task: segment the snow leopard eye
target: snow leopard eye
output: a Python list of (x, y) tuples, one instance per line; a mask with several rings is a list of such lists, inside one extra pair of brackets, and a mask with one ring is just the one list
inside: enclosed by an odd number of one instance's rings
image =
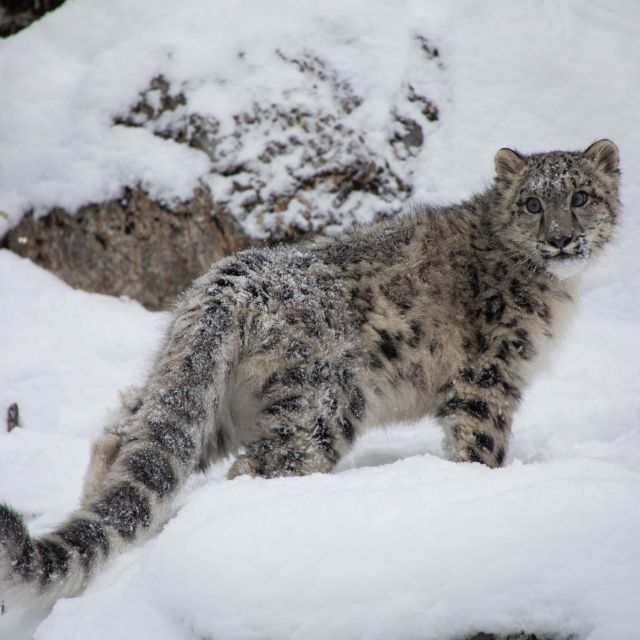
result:
[(526, 201), (525, 205), (528, 211), (535, 214), (542, 212), (542, 205), (539, 199), (534, 197), (529, 197)]
[(571, 207), (581, 207), (587, 202), (588, 196), (584, 191), (578, 191), (573, 194), (571, 201)]

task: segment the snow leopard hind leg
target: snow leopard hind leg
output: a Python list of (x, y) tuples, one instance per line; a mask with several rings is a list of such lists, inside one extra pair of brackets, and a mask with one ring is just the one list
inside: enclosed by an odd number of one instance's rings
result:
[(245, 452), (237, 457), (228, 474), (229, 479), (244, 474), (266, 478), (302, 475), (330, 471), (341, 457), (349, 450), (355, 437), (360, 393), (356, 388), (351, 389), (334, 381), (317, 379), (319, 366), (307, 365), (292, 369), (285, 364), (265, 378), (258, 393), (264, 405), (254, 423), (258, 437), (245, 444)]
[[(357, 373), (362, 366), (358, 348), (347, 331), (341, 332), (318, 312), (309, 314), (292, 305), (272, 314), (264, 312), (257, 316), (252, 331), (254, 350), (244, 355), (236, 370), (237, 404), (253, 403), (255, 410), (236, 422), (235, 429), (240, 433), (243, 449), (228, 473), (229, 479), (244, 474), (266, 478), (303, 475), (330, 471), (344, 454), (350, 450), (365, 417), (365, 398), (357, 380)], [(237, 416), (243, 413), (231, 407), (231, 413)]]
[(83, 504), (88, 504), (97, 496), (106, 476), (115, 460), (122, 445), (126, 427), (131, 418), (142, 407), (142, 389), (136, 386), (131, 386), (119, 393), (121, 402), (116, 410), (112, 412), (102, 435), (95, 439), (91, 445), (90, 461), (85, 474), (82, 496)]

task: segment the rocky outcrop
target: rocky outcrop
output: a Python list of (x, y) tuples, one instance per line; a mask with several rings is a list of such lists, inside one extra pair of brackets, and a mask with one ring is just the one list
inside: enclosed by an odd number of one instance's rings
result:
[[(363, 208), (382, 216), (397, 213), (414, 190), (409, 160), (422, 150), (428, 127), (439, 119), (438, 107), (408, 84), (401, 105), (410, 107), (404, 114), (390, 104), (388, 137), (383, 147), (375, 146), (350, 116), (363, 104), (364, 98), (323, 59), (308, 52), (295, 56), (277, 50), (278, 59), (299, 71), (299, 92), (308, 97), (318, 96), (316, 100), (299, 101), (283, 95), (280, 101), (257, 101), (234, 115), (231, 122), (222, 123), (216, 116), (205, 116), (191, 112), (185, 95), (161, 76), (154, 78), (130, 113), (116, 119), (115, 125), (150, 129), (155, 135), (187, 144), (204, 152), (210, 160), (210, 172), (204, 181), (216, 195), (216, 207), (243, 223), (253, 236), (274, 240), (286, 240), (311, 232), (315, 233), (347, 226), (362, 216)], [(436, 62), (440, 54), (423, 39), (416, 39), (415, 45), (423, 54), (425, 64)]]
[(63, 4), (65, 0), (4, 0), (0, 5), (0, 38), (7, 37), (16, 33), (25, 28), (48, 12), (53, 10)]
[[(221, 256), (259, 242), (288, 241), (316, 233), (334, 232), (358, 220), (396, 214), (413, 192), (413, 160), (422, 151), (429, 132), (439, 118), (438, 107), (410, 82), (400, 83), (397, 101), (388, 105), (388, 118), (374, 134), (367, 130), (367, 119), (359, 117), (365, 98), (326, 60), (314, 53), (276, 50), (270, 65), (279, 65), (289, 82), (288, 87), (245, 103), (233, 112), (197, 112), (189, 104), (189, 82), (173, 85), (162, 75), (153, 78), (125, 112), (113, 118), (113, 127), (145, 128), (158, 137), (199, 150), (207, 157), (210, 169), (200, 180), (200, 187), (190, 200), (170, 203), (154, 201), (139, 185), (128, 185), (119, 199), (88, 204), (75, 213), (52, 208), (45, 217), (28, 214), (2, 240), (2, 245), (56, 273), (72, 286), (104, 293), (130, 296), (151, 309), (164, 308), (196, 277)], [(419, 36), (412, 38), (413, 55), (422, 65), (440, 68), (439, 52)], [(259, 62), (240, 50), (238, 66), (247, 65), (247, 73)]]
[(166, 308), (181, 291), (213, 262), (232, 252), (249, 247), (250, 240), (234, 219), (223, 213), (212, 217), (213, 204), (208, 191), (201, 189), (188, 201), (169, 209), (148, 197), (140, 188), (126, 190), (124, 196), (118, 200), (84, 206), (74, 216), (56, 208), (45, 217), (38, 219), (29, 214), (4, 237), (2, 245), (52, 271), (72, 286), (91, 291), (134, 298), (150, 309)]

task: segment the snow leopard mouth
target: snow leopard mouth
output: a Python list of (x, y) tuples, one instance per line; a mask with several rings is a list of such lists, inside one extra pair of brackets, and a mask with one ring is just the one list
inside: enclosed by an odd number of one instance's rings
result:
[(547, 261), (551, 260), (556, 261), (565, 261), (582, 260), (587, 258), (582, 252), (570, 253), (561, 251), (555, 255), (546, 257)]
[(539, 251), (542, 258), (546, 264), (558, 264), (566, 262), (576, 262), (587, 261), (590, 256), (590, 248), (587, 239), (582, 236), (566, 247), (562, 248), (552, 248), (548, 245), (539, 246)]
[(587, 264), (589, 256), (587, 251), (566, 252), (561, 250), (553, 255), (543, 255), (545, 267), (547, 271), (559, 279), (562, 280), (572, 277), (582, 271)]

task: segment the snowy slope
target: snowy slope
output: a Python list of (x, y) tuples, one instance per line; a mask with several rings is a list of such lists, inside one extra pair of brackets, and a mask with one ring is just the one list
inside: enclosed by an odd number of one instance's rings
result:
[[(445, 640), (481, 630), (504, 632), (523, 630), (596, 640), (636, 640), (640, 635), (640, 224), (634, 208), (640, 199), (640, 127), (640, 5), (634, 2), (424, 2), (339, 2), (323, 4), (284, 2), (112, 2), (108, 11), (90, 0), (75, 0), (0, 48), (4, 82), (25, 82), (13, 70), (29, 63), (24, 51), (54, 60), (71, 84), (97, 60), (113, 70), (114, 33), (121, 39), (120, 61), (132, 56), (131, 89), (150, 68), (170, 72), (171, 65), (202, 66), (211, 50), (201, 50), (206, 25), (220, 54), (248, 34), (260, 32), (267, 47), (270, 27), (279, 24), (272, 37), (308, 38), (321, 18), (340, 25), (342, 37), (362, 38), (364, 54), (380, 46), (379, 58), (342, 61), (362, 85), (383, 85), (369, 94), (380, 99), (394, 71), (406, 62), (401, 42), (417, 26), (437, 43), (444, 63), (440, 127), (428, 138), (417, 187), (421, 197), (434, 200), (457, 199), (483, 187), (491, 176), (493, 152), (504, 144), (530, 150), (584, 146), (603, 135), (619, 143), (624, 172), (623, 197), (626, 213), (617, 243), (585, 277), (578, 317), (550, 367), (527, 393), (516, 423), (506, 468), (498, 470), (443, 461), (437, 427), (431, 421), (369, 434), (332, 475), (265, 481), (242, 478), (224, 483), (225, 465), (218, 465), (183, 491), (167, 524), (159, 536), (113, 561), (80, 597), (58, 602), (50, 612), (11, 611), (0, 618), (0, 639), (84, 639), (412, 638)], [(0, 436), (0, 496), (23, 509), (34, 532), (44, 532), (76, 505), (89, 444), (121, 388), (141, 379), (167, 317), (147, 312), (135, 303), (72, 290), (47, 273), (5, 251), (0, 251), (0, 411), (17, 400), (26, 428)], [(31, 132), (21, 156), (7, 126), (2, 129), (3, 172), (10, 166), (15, 183), (0, 207), (17, 211), (25, 202), (67, 197), (60, 163), (66, 153), (71, 177), (83, 166), (87, 173), (69, 197), (81, 200), (116, 187), (122, 176), (146, 172), (161, 189), (188, 190), (198, 174), (198, 160), (156, 148), (145, 138), (137, 148), (108, 139), (107, 126), (83, 140), (82, 158), (70, 141), (65, 147), (66, 116), (55, 106), (64, 91), (36, 71), (49, 92), (48, 102), (25, 93), (24, 121)], [(105, 95), (96, 76), (93, 91), (79, 97), (90, 119), (126, 94)], [(157, 55), (169, 33), (179, 54), (170, 64)], [(40, 135), (47, 140), (42, 152), (53, 167), (33, 160)], [(95, 25), (91, 34), (78, 31), (79, 24)], [(156, 22), (137, 35), (151, 14)]]

